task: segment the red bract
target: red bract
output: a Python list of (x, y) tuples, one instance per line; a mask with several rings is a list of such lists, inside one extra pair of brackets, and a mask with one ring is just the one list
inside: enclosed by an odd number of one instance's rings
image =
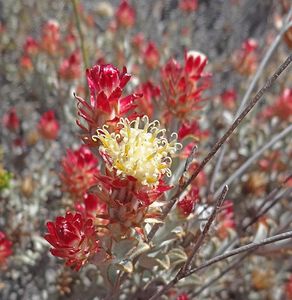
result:
[(224, 107), (231, 110), (235, 108), (237, 95), (236, 91), (233, 89), (228, 89), (223, 92), (220, 97), (223, 105), (224, 105)]
[(137, 93), (144, 95), (141, 98), (138, 103), (138, 107), (140, 108), (141, 113), (143, 113), (150, 117), (152, 117), (153, 113), (153, 100), (157, 100), (160, 97), (161, 93), (159, 86), (154, 85), (152, 81), (148, 81), (146, 82), (141, 84), (137, 89)]
[(66, 80), (72, 80), (77, 79), (80, 77), (81, 71), (81, 59), (79, 51), (75, 51), (67, 58), (62, 61), (60, 66), (59, 71), (60, 77)]
[(41, 136), (45, 139), (51, 140), (55, 140), (56, 139), (59, 132), (59, 124), (55, 117), (55, 115), (54, 111), (50, 111), (52, 110), (45, 112), (41, 117), (38, 124), (38, 129)]
[(80, 199), (83, 195), (90, 187), (96, 183), (95, 177), (98, 173), (97, 165), (98, 161), (97, 159), (90, 151), (86, 146), (81, 146), (77, 151), (67, 150), (66, 156), (62, 160), (61, 164), (63, 169), (60, 175), (62, 182), (64, 190), (68, 192), (75, 198)]
[(5, 264), (7, 259), (12, 253), (12, 243), (1, 230), (0, 233), (0, 265), (1, 265)]
[(224, 205), (224, 209), (222, 211), (219, 215), (218, 234), (221, 239), (225, 239), (228, 235), (229, 230), (231, 230), (235, 228), (236, 224), (235, 225), (234, 214), (234, 209), (233, 202), (229, 200), (226, 200)]
[(2, 120), (3, 124), (3, 126), (12, 131), (16, 131), (18, 130), (20, 125), (20, 121), (16, 112), (15, 108), (11, 108), (8, 112), (5, 113)]
[(161, 74), (163, 91), (164, 91), (166, 98), (166, 106), (169, 110), (166, 114), (166, 119), (172, 115), (174, 115), (181, 120), (191, 119), (195, 117), (194, 112), (201, 108), (201, 101), (202, 103), (201, 93), (209, 86), (208, 81), (205, 81), (199, 85), (198, 81), (203, 78), (206, 79), (208, 78), (203, 72), (207, 62), (207, 59), (202, 53), (191, 51), (185, 54), (185, 63), (183, 67), (174, 59), (169, 60), (167, 64), (162, 69)]
[(60, 38), (60, 28), (58, 22), (54, 20), (49, 20), (43, 27), (42, 33), (41, 46), (45, 51), (52, 55), (57, 54), (55, 53), (59, 50)]
[(24, 47), (24, 53), (28, 54), (29, 55), (33, 55), (37, 53), (39, 49), (39, 47), (38, 43), (33, 37), (29, 36), (26, 39), (25, 43), (23, 49)]
[(177, 203), (177, 208), (179, 215), (180, 216), (184, 218), (191, 214), (194, 209), (196, 202), (198, 202), (199, 196), (199, 189), (196, 187), (192, 187), (191, 191), (181, 200)]
[(276, 116), (283, 121), (287, 121), (292, 120), (292, 89), (288, 88), (283, 91), (283, 92), (273, 105), (267, 108), (264, 113), (264, 117), (271, 118), (269, 117)]
[(187, 294), (185, 293), (181, 293), (177, 298), (176, 300), (189, 300), (189, 298)]
[(31, 59), (28, 55), (25, 54), (21, 56), (20, 61), (20, 65), (24, 70), (31, 71), (33, 68), (32, 60)]
[(292, 274), (291, 274), (285, 286), (285, 294), (287, 298), (287, 300), (292, 300)]
[(258, 45), (256, 40), (252, 39), (248, 39), (248, 40), (244, 42), (239, 50), (235, 51), (235, 52), (232, 58), (233, 64), (235, 68), (240, 74), (245, 75), (250, 75), (254, 73), (257, 68), (258, 62), (258, 56), (256, 52)]
[(48, 232), (45, 236), (45, 238), (53, 247), (50, 251), (55, 256), (66, 259), (66, 265), (70, 266), (78, 271), (83, 265), (85, 265), (92, 256), (99, 251), (99, 243), (92, 219), (87, 219), (79, 213), (73, 214), (68, 211), (64, 217), (60, 216), (56, 218), (55, 222), (48, 222), (47, 225)]
[(120, 72), (117, 68), (110, 64), (106, 64), (104, 65), (96, 65), (92, 68), (87, 70), (87, 79), (90, 91), (90, 104), (80, 97), (77, 97), (78, 103), (78, 115), (82, 117), (87, 124), (87, 127), (83, 126), (78, 119), (77, 123), (85, 133), (83, 139), (86, 144), (91, 145), (92, 143), (91, 136), (95, 133), (96, 129), (102, 126), (107, 121), (114, 120), (128, 113), (128, 112), (137, 106), (132, 103), (142, 95), (134, 94), (122, 97), (123, 90), (130, 79), (131, 75), (127, 73), (126, 67)]
[(143, 53), (143, 58), (148, 68), (153, 69), (157, 68), (157, 67), (159, 63), (160, 55), (157, 47), (154, 42), (149, 42), (146, 46), (146, 47)]
[(134, 48), (140, 51), (141, 50), (144, 43), (145, 37), (143, 33), (141, 32), (137, 33), (137, 34), (133, 36), (132, 40), (132, 44)]
[(125, 28), (132, 28), (135, 22), (135, 11), (131, 5), (126, 0), (122, 0), (116, 12), (116, 18), (118, 25)]
[(105, 214), (107, 210), (107, 206), (105, 202), (103, 202), (99, 199), (97, 195), (90, 193), (85, 193), (83, 197), (83, 203), (77, 203), (75, 207), (77, 211), (85, 215), (86, 217), (94, 219), (96, 224), (98, 216)]
[(196, 0), (180, 0), (179, 4), (179, 8), (183, 11), (187, 12), (191, 12), (196, 10), (198, 6), (198, 1)]
[(187, 137), (192, 137), (196, 139), (200, 139), (203, 138), (208, 137), (209, 133), (207, 130), (201, 130), (199, 123), (196, 121), (194, 121), (190, 123), (188, 122), (183, 122), (178, 134), (178, 138), (181, 140)]

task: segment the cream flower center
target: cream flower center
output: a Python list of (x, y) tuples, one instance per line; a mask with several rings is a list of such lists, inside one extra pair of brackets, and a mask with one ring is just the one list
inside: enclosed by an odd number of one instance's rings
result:
[(100, 140), (101, 144), (100, 151), (110, 157), (110, 163), (107, 163), (107, 167), (112, 171), (115, 170), (117, 175), (122, 177), (131, 176), (137, 179), (143, 185), (154, 186), (158, 185), (161, 175), (171, 176), (171, 172), (170, 168), (172, 161), (171, 157), (179, 149), (183, 146), (177, 142), (177, 133), (172, 133), (173, 140), (169, 142), (165, 136), (166, 129), (160, 129), (160, 124), (158, 120), (150, 123), (147, 115), (142, 118), (138, 117), (134, 120), (130, 121), (126, 118), (121, 118), (117, 126), (121, 128), (118, 133), (111, 133), (107, 131), (108, 126), (106, 125), (101, 129), (97, 129), (97, 134), (91, 137), (95, 141)]

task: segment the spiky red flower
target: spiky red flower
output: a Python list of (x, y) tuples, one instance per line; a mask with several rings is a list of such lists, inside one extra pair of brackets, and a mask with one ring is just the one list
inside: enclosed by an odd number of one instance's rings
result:
[(155, 43), (153, 42), (149, 42), (146, 46), (144, 51), (143, 54), (143, 59), (145, 63), (149, 69), (154, 69), (158, 66), (160, 57), (159, 51)]
[[(182, 120), (194, 118), (196, 111), (201, 108), (201, 103), (202, 101), (201, 94), (209, 85), (207, 80), (203, 81), (199, 79), (207, 79), (208, 77), (203, 71), (207, 63), (207, 59), (202, 53), (191, 51), (185, 54), (185, 65), (181, 67), (180, 63), (173, 59), (169, 60), (166, 65), (162, 69), (161, 75), (162, 81), (162, 85), (166, 98), (166, 105), (169, 110), (166, 116), (174, 115)], [(199, 86), (199, 80), (201, 81)]]
[(80, 53), (79, 51), (75, 51), (67, 58), (62, 61), (60, 67), (59, 66), (59, 71), (60, 77), (66, 80), (72, 80), (77, 79), (80, 77), (81, 71), (81, 60)]
[(2, 265), (6, 263), (7, 259), (12, 253), (12, 243), (6, 236), (4, 232), (0, 231), (0, 265)]
[(48, 20), (44, 25), (42, 31), (41, 45), (42, 49), (52, 55), (56, 54), (58, 52), (60, 44), (60, 27), (58, 22), (54, 20)]
[(63, 158), (61, 163), (63, 168), (59, 178), (61, 178), (64, 190), (70, 193), (75, 199), (80, 199), (83, 195), (90, 187), (96, 183), (96, 179), (95, 177), (98, 173), (97, 163), (99, 163), (97, 159), (90, 151), (87, 146), (81, 146), (80, 148), (74, 151), (70, 150), (67, 150), (66, 156)]
[(152, 81), (148, 81), (146, 82), (141, 84), (137, 89), (137, 93), (141, 94), (143, 95), (141, 99), (139, 101), (137, 105), (141, 112), (142, 113), (146, 114), (147, 116), (152, 117), (153, 113), (154, 105), (154, 100), (156, 100), (160, 97), (161, 93), (159, 86), (155, 85)]
[(32, 55), (36, 54), (39, 50), (39, 45), (38, 43), (33, 37), (29, 36), (26, 39), (25, 43), (23, 47), (24, 51), (24, 53), (28, 55)]
[(231, 110), (235, 108), (236, 103), (237, 95), (236, 91), (233, 89), (227, 89), (222, 93), (220, 97), (223, 105), (224, 105), (224, 107)]
[(186, 217), (190, 215), (193, 211), (196, 203), (198, 202), (199, 196), (199, 190), (198, 188), (194, 186), (188, 194), (181, 200), (177, 203), (177, 209), (180, 216), (185, 218)]
[(257, 68), (258, 62), (258, 55), (256, 51), (258, 44), (256, 40), (249, 38), (251, 39), (248, 39), (242, 44), (241, 49), (235, 51), (235, 52), (232, 58), (233, 64), (236, 70), (241, 74), (246, 75), (250, 75), (254, 73)]
[(187, 12), (191, 12), (196, 10), (198, 6), (198, 1), (196, 0), (180, 0), (179, 4), (179, 8), (183, 11)]
[(287, 300), (292, 300), (292, 274), (291, 274), (288, 280), (285, 285), (285, 294), (287, 298)]
[(89, 193), (85, 193), (83, 197), (83, 202), (81, 203), (77, 203), (76, 206), (77, 211), (81, 212), (82, 213), (89, 218), (95, 219), (99, 215), (105, 214), (107, 209), (107, 207), (106, 203), (101, 201), (96, 194)]
[(48, 222), (47, 225), (48, 232), (45, 236), (45, 238), (53, 247), (50, 251), (55, 256), (66, 259), (66, 265), (71, 267), (78, 271), (81, 267), (85, 265), (93, 255), (99, 251), (99, 241), (97, 238), (97, 234), (94, 227), (92, 218), (87, 219), (79, 213), (72, 214), (71, 212), (67, 212), (65, 216), (66, 217), (58, 216), (54, 222)]
[(233, 229), (235, 228), (236, 224), (234, 218), (234, 206), (232, 201), (228, 200), (226, 200), (224, 205), (224, 209), (221, 212), (218, 217), (219, 218), (218, 229), (218, 234), (221, 239), (225, 239), (228, 235), (228, 232)]
[(20, 125), (20, 121), (18, 116), (14, 107), (9, 110), (9, 111), (5, 113), (2, 120), (4, 127), (12, 131), (16, 131), (18, 130)]
[(181, 140), (187, 137), (191, 137), (190, 136), (196, 139), (199, 139), (207, 137), (209, 134), (210, 133), (206, 130), (202, 130), (200, 127), (199, 123), (195, 120), (190, 123), (191, 122), (183, 122), (180, 129), (178, 134), (178, 138)]
[(135, 22), (136, 16), (134, 8), (129, 4), (127, 0), (122, 0), (116, 12), (116, 16), (117, 24), (122, 27), (127, 28), (132, 28)]
[(51, 140), (55, 140), (57, 138), (59, 131), (59, 124), (55, 116), (55, 115), (54, 111), (50, 110), (46, 112), (41, 116), (41, 117), (38, 124), (38, 130), (41, 136), (45, 139)]
[(142, 95), (132, 94), (122, 97), (123, 90), (130, 79), (131, 75), (127, 73), (125, 66), (121, 72), (117, 68), (110, 64), (106, 64), (104, 65), (96, 65), (92, 68), (87, 70), (87, 79), (90, 91), (90, 104), (80, 97), (76, 97), (78, 101), (78, 115), (82, 117), (87, 124), (87, 128), (77, 119), (77, 123), (84, 132), (83, 140), (87, 145), (92, 145), (92, 141), (91, 137), (95, 132), (95, 130), (103, 125), (107, 121), (114, 120), (128, 113), (136, 107), (133, 102)]
[(292, 88), (286, 88), (278, 99), (275, 105), (274, 104), (275, 114), (282, 120), (283, 120), (287, 121), (292, 119)]
[(189, 300), (189, 296), (185, 293), (181, 293), (177, 298), (176, 300)]

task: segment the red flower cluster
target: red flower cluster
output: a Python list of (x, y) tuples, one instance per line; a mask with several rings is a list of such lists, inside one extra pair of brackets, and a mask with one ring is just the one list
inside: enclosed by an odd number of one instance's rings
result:
[(116, 17), (117, 25), (126, 28), (130, 28), (134, 25), (136, 17), (135, 11), (131, 5), (129, 4), (127, 0), (122, 0), (116, 12)]
[(72, 80), (77, 79), (80, 77), (81, 73), (81, 60), (80, 53), (79, 51), (75, 51), (67, 58), (62, 61), (60, 66), (59, 69), (59, 73), (60, 77), (66, 80)]
[(188, 194), (181, 200), (177, 203), (177, 208), (179, 216), (185, 218), (190, 215), (193, 211), (196, 203), (198, 202), (199, 196), (199, 190), (198, 188), (194, 186)]
[(181, 126), (178, 134), (178, 138), (181, 140), (182, 140), (187, 137), (192, 137), (196, 139), (201, 139), (209, 136), (209, 131), (205, 130), (201, 130), (199, 123), (195, 120), (190, 123), (188, 122), (183, 122)]
[(156, 100), (160, 97), (161, 93), (159, 86), (155, 85), (152, 81), (148, 81), (146, 82), (141, 84), (137, 89), (137, 93), (143, 95), (137, 104), (139, 110), (148, 116), (151, 117), (153, 116), (153, 111), (154, 107), (152, 102)]
[(20, 121), (15, 109), (16, 108), (12, 108), (7, 112), (5, 113), (2, 120), (3, 124), (3, 126), (10, 130), (11, 131), (16, 131), (18, 130), (20, 125)]
[(41, 47), (42, 47), (44, 51), (51, 55), (56, 55), (59, 49), (60, 43), (60, 27), (57, 21), (53, 20), (49, 20), (48, 22), (44, 24), (42, 31)]
[(236, 104), (237, 94), (235, 90), (233, 89), (228, 89), (223, 92), (220, 97), (222, 102), (222, 103), (226, 109), (230, 109), (230, 110), (234, 109)]
[(258, 47), (258, 44), (256, 40), (252, 39), (248, 39), (242, 44), (241, 49), (237, 50), (234, 54), (232, 58), (233, 64), (235, 68), (240, 74), (248, 76), (249, 75), (253, 74), (257, 68), (258, 62), (258, 55), (256, 51)]
[(66, 156), (62, 160), (62, 171), (60, 175), (64, 190), (71, 194), (72, 197), (79, 200), (83, 197), (83, 195), (90, 187), (96, 183), (96, 175), (98, 174), (98, 170), (97, 166), (98, 160), (90, 151), (87, 146), (83, 146), (76, 150), (77, 151), (67, 150)]
[(146, 46), (143, 53), (143, 58), (146, 65), (149, 69), (154, 69), (158, 67), (160, 58), (159, 50), (154, 42), (149, 42)]
[(230, 230), (234, 229), (236, 224), (235, 225), (234, 214), (234, 209), (233, 202), (229, 200), (227, 200), (226, 202), (225, 200), (224, 210), (219, 214), (218, 229), (218, 234), (221, 239), (225, 239), (228, 235)]
[(185, 54), (185, 63), (182, 67), (179, 62), (173, 59), (170, 60), (162, 69), (161, 78), (162, 76), (162, 88), (167, 100), (166, 106), (169, 110), (168, 115), (173, 115), (182, 120), (192, 120), (194, 117), (194, 112), (201, 108), (201, 103), (202, 101), (201, 94), (208, 86), (206, 79), (202, 85), (198, 85), (198, 81), (202, 78), (207, 79), (207, 75), (203, 74), (203, 71), (207, 63), (207, 59), (204, 55), (193, 51), (191, 51)]
[(263, 112), (263, 116), (266, 118), (270, 118), (273, 116), (277, 116), (280, 120), (285, 121), (291, 121), (292, 119), (292, 88), (286, 88), (279, 97), (274, 104), (269, 107)]
[(93, 255), (99, 251), (99, 242), (92, 219), (87, 219), (79, 213), (74, 214), (67, 212), (64, 218), (60, 216), (56, 218), (55, 222), (48, 222), (47, 225), (48, 232), (45, 236), (45, 239), (54, 247), (50, 252), (55, 256), (66, 259), (66, 265), (71, 266), (76, 270), (79, 270)]
[(96, 129), (100, 127), (108, 121), (112, 122), (117, 121), (119, 117), (126, 114), (131, 110), (136, 107), (133, 102), (142, 95), (132, 94), (125, 97), (122, 97), (123, 90), (131, 77), (127, 72), (126, 68), (124, 68), (121, 73), (117, 68), (110, 64), (103, 65), (97, 65), (92, 68), (87, 70), (87, 79), (90, 91), (90, 104), (80, 97), (76, 97), (78, 101), (78, 115), (83, 118), (88, 127), (84, 126), (78, 119), (77, 122), (78, 126), (84, 131), (83, 140), (87, 145), (92, 145), (92, 141), (91, 136), (95, 133)]
[(180, 0), (179, 4), (179, 8), (183, 11), (187, 12), (191, 12), (196, 10), (198, 6), (198, 1), (196, 0)]
[(0, 233), (0, 265), (1, 265), (5, 264), (7, 259), (12, 253), (12, 244), (11, 242), (1, 230)]
[(55, 115), (54, 111), (50, 110), (50, 111), (45, 112), (41, 117), (38, 124), (38, 130), (41, 136), (45, 139), (50, 140), (54, 140), (57, 138), (59, 131), (59, 124), (56, 118), (55, 119)]

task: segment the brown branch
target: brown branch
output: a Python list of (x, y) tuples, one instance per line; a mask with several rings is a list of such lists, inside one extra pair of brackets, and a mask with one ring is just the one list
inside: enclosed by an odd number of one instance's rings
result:
[(188, 269), (192, 262), (196, 254), (200, 248), (204, 241), (215, 218), (218, 211), (221, 207), (226, 197), (228, 191), (228, 187), (226, 186), (225, 186), (220, 196), (217, 200), (213, 210), (210, 216), (209, 217), (207, 222), (203, 230), (197, 240), (194, 246), (192, 251), (189, 255), (187, 260), (184, 265), (178, 273), (177, 276), (179, 276), (184, 273)]
[[(273, 54), (276, 49), (281, 42), (283, 35), (289, 27), (289, 23), (292, 15), (292, 5), (284, 21), (281, 29), (271, 45), (267, 51), (260, 64), (246, 91), (238, 109), (235, 114), (234, 119), (238, 117), (253, 91), (255, 86), (263, 71)], [(225, 144), (219, 154), (219, 156), (216, 164), (214, 170), (211, 180), (210, 187), (210, 192), (213, 193), (215, 186), (215, 181), (220, 169), (223, 159), (227, 149)]]
[(82, 32), (81, 25), (80, 17), (78, 11), (78, 0), (71, 0), (73, 8), (76, 25), (80, 41), (80, 45), (83, 59), (84, 68), (85, 70), (88, 66), (88, 61), (86, 49), (85, 50), (84, 36)]
[[(228, 191), (228, 187), (226, 185), (217, 201), (215, 206), (203, 230), (199, 236), (196, 242), (192, 251), (189, 255), (187, 260), (180, 270), (178, 272), (172, 282), (178, 282), (180, 278), (184, 277), (190, 266), (196, 254), (202, 245), (205, 238), (206, 237), (219, 209), (220, 209), (226, 197)], [(161, 289), (155, 297), (157, 297), (153, 299), (155, 299), (161, 295), (163, 295), (170, 287), (171, 286), (167, 285), (162, 289)]]
[(235, 259), (230, 265), (223, 270), (216, 276), (214, 277), (196, 291), (194, 292), (196, 293), (192, 294), (192, 297), (195, 297), (202, 293), (204, 290), (211, 286), (218, 280), (221, 278), (230, 271), (235, 268), (239, 266), (246, 257), (250, 255), (252, 251), (250, 251), (246, 253), (239, 258)]
[(203, 269), (209, 266), (218, 262), (247, 251), (254, 250), (260, 247), (261, 246), (265, 245), (292, 238), (292, 231), (290, 231), (270, 237), (258, 242), (251, 243), (247, 245), (238, 248), (221, 255), (219, 255), (209, 260), (200, 266), (193, 269), (186, 273), (185, 276), (186, 277)]
[[(217, 142), (213, 147), (209, 153), (203, 160), (194, 172), (191, 177), (187, 180), (185, 184), (178, 188), (178, 190), (175, 194), (170, 200), (168, 204), (165, 208), (163, 212), (162, 219), (164, 219), (170, 211), (183, 191), (188, 187), (203, 169), (206, 165), (213, 157), (234, 131), (239, 125), (245, 117), (259, 101), (265, 93), (271, 88), (278, 78), (283, 71), (288, 67), (292, 60), (292, 53), (285, 61), (267, 81), (263, 88), (261, 88), (255, 96), (250, 102), (247, 106), (242, 112), (236, 119), (226, 132)], [(161, 225), (156, 223), (152, 228), (148, 235), (149, 242), (153, 237)]]
[(176, 277), (172, 280), (162, 289), (150, 298), (150, 300), (156, 300), (167, 291), (175, 285), (178, 281), (195, 273), (218, 262), (247, 251), (252, 251), (264, 245), (265, 245), (292, 238), (292, 231), (289, 231), (284, 233), (270, 237), (258, 242), (251, 243), (247, 245), (238, 248), (221, 255), (219, 255), (209, 260), (198, 267), (186, 272), (186, 273), (181, 275), (180, 277)]

